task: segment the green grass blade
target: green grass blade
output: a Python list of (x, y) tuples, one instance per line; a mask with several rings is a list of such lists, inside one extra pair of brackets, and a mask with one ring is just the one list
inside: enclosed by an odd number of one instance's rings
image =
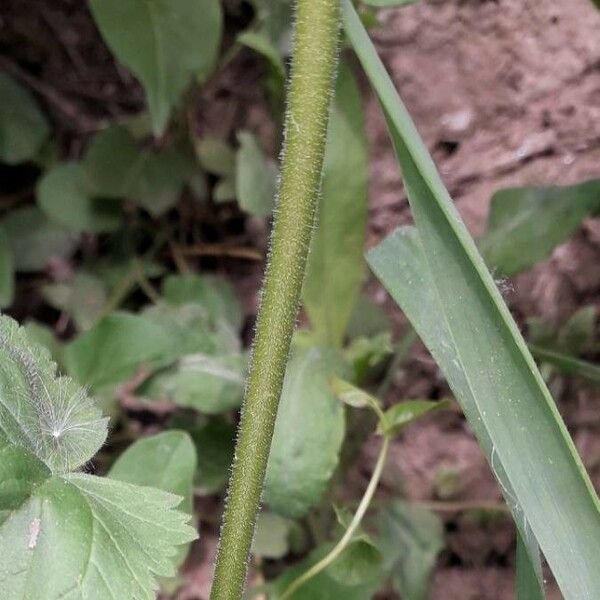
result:
[[(441, 310), (427, 316), (449, 332), (456, 352), (455, 370), (460, 374), (451, 383), (458, 400), (464, 404), (466, 397), (474, 402), (493, 449), (490, 454), (497, 458), (514, 493), (515, 499), (540, 545), (566, 599), (600, 598), (600, 570), (597, 565), (600, 552), (600, 516), (597, 497), (573, 444), (522, 337), (440, 179), (435, 166), (349, 0), (343, 0), (345, 30), (378, 96), (386, 115), (421, 241), (425, 262)], [(386, 284), (390, 290), (399, 283), (392, 278)], [(393, 255), (385, 259), (393, 265)]]
[(528, 346), (533, 355), (538, 361), (548, 363), (564, 374), (576, 376), (587, 380), (596, 384), (600, 384), (600, 367), (594, 364), (565, 353), (551, 349), (548, 349), (534, 345)]
[(541, 566), (538, 554), (536, 563), (532, 562), (531, 554), (519, 530), (517, 532), (516, 571), (516, 596), (517, 600), (544, 600), (545, 596), (541, 582)]
[[(510, 508), (521, 539), (527, 542), (526, 549), (529, 553), (529, 565), (539, 565), (540, 561), (538, 545), (496, 451), (479, 406), (469, 387), (468, 379), (460, 364), (458, 353), (450, 329), (440, 317), (443, 309), (427, 264), (419, 235), (415, 227), (401, 227), (368, 254), (367, 260), (373, 271), (389, 290), (395, 300), (401, 307), (430, 351), (452, 388), (456, 391), (463, 410), (500, 485), (503, 494)], [(541, 570), (539, 567), (535, 573), (540, 594), (543, 594)]]

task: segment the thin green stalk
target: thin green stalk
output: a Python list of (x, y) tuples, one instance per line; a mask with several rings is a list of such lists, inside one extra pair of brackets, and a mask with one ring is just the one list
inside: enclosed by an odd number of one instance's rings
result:
[(272, 235), (270, 257), (266, 271), (250, 369), (222, 529), (211, 596), (211, 600), (237, 600), (241, 597), (247, 570), (247, 565), (282, 385), (298, 308), (320, 186), (330, 105), (337, 63), (340, 11), (339, 0), (296, 0), (295, 40), (287, 107), (285, 138), (277, 207)]
[(390, 440), (390, 436), (385, 436), (383, 442), (376, 464), (367, 488), (362, 498), (355, 514), (349, 526), (343, 536), (330, 552), (318, 562), (302, 574), (289, 585), (280, 597), (280, 600), (287, 600), (296, 591), (309, 580), (325, 569), (335, 561), (347, 547), (351, 542), (353, 537), (359, 526), (370, 504), (379, 482), (388, 453)]

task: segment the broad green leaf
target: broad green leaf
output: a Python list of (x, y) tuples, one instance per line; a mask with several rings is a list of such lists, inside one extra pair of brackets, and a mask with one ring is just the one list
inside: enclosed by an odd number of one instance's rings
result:
[(365, 274), (363, 258), (367, 215), (367, 190), (368, 156), (362, 103), (357, 85), (349, 68), (342, 65), (338, 77), (335, 99), (329, 126), (323, 173), (322, 193), (317, 220), (317, 228), (313, 235), (303, 292), (304, 305), (321, 343), (335, 347), (340, 347)]
[(218, 182), (214, 188), (213, 194), (213, 198), (214, 202), (219, 203), (223, 203), (232, 202), (236, 197), (236, 186), (234, 178), (225, 178)]
[(444, 531), (442, 522), (436, 515), (425, 509), (396, 499), (389, 503), (382, 512), (379, 523), (380, 534), (377, 540), (378, 545), (384, 558), (385, 570), (391, 574), (393, 586), (404, 600), (427, 600), (431, 573), (439, 553), (444, 548)]
[(307, 350), (295, 350), (287, 367), (267, 469), (263, 499), (270, 509), (284, 516), (295, 518), (303, 516), (321, 497), (337, 464), (344, 433), (345, 423), (343, 407), (331, 393), (329, 379), (337, 365), (325, 352), (314, 347)]
[(116, 56), (142, 83), (145, 89), (155, 135), (161, 134), (165, 128), (171, 111), (193, 76), (204, 78), (210, 71), (216, 58), (221, 38), (222, 24), (222, 12), (219, 0), (197, 0), (193, 2), (182, 0), (90, 0), (90, 6), (95, 20), (106, 42)]
[(58, 310), (69, 313), (78, 329), (83, 330), (89, 329), (95, 322), (100, 314), (107, 300), (107, 288), (100, 279), (88, 272), (81, 270), (76, 272), (71, 281), (63, 283), (49, 284), (42, 288), (42, 292), (45, 299), (49, 304)]
[(188, 303), (197, 303), (205, 307), (211, 318), (216, 319), (222, 318), (231, 324), (237, 332), (241, 327), (243, 320), (242, 308), (236, 296), (235, 291), (229, 280), (209, 275), (199, 275), (170, 275), (163, 280), (162, 293), (166, 301), (178, 305)]
[(550, 255), (554, 247), (566, 240), (579, 226), (584, 218), (600, 210), (600, 180), (592, 180), (573, 186), (543, 188), (539, 187), (511, 188), (497, 191), (492, 198), (486, 232), (479, 242), (479, 246), (488, 266), (505, 275), (512, 275), (531, 267)]
[(221, 418), (210, 419), (206, 425), (189, 430), (197, 452), (197, 466), (194, 483), (196, 492), (206, 495), (220, 491), (225, 485), (228, 478), (229, 470), (234, 454), (236, 427)]
[(11, 305), (13, 301), (15, 282), (13, 259), (9, 240), (5, 229), (0, 224), (0, 308), (4, 308)]
[(265, 217), (271, 214), (273, 206), (276, 190), (278, 170), (274, 161), (266, 157), (257, 140), (250, 132), (242, 131), (237, 134), (240, 145), (236, 155), (236, 195), (241, 209), (254, 216)]
[(67, 346), (65, 356), (67, 371), (81, 383), (97, 390), (105, 386), (123, 383), (141, 370), (152, 371), (171, 362), (176, 354), (173, 341), (165, 330), (151, 320), (142, 316), (120, 312), (116, 312), (104, 318), (88, 331), (82, 334)]
[(170, 147), (157, 151), (142, 146), (124, 127), (113, 125), (96, 135), (90, 144), (84, 156), (83, 163), (90, 188), (94, 196), (106, 198), (126, 198), (131, 199), (154, 216), (159, 216), (175, 205), (178, 200), (190, 168), (189, 162), (184, 154), (175, 148)]
[(5, 217), (2, 223), (7, 236), (12, 255), (15, 270), (30, 272), (43, 270), (54, 259), (66, 259), (72, 254), (77, 244), (77, 238), (64, 228), (50, 222), (44, 213), (34, 206), (25, 206), (25, 207), (12, 211)]
[(155, 376), (141, 392), (151, 398), (168, 400), (180, 406), (197, 410), (207, 414), (218, 414), (239, 407), (243, 399), (246, 356), (238, 354), (215, 356), (197, 353), (184, 356), (177, 363), (174, 368)]
[(177, 546), (193, 539), (196, 532), (186, 524), (188, 516), (173, 509), (180, 502), (178, 497), (162, 491), (84, 474), (71, 473), (60, 477), (54, 476), (35, 486), (27, 500), (11, 511), (0, 528), (0, 596), (6, 600), (45, 599), (120, 600), (124, 598), (151, 600), (157, 595), (155, 577), (173, 575), (175, 571), (173, 557)]
[(215, 356), (239, 352), (241, 344), (239, 336), (228, 323), (221, 319), (213, 319), (204, 305), (193, 303), (174, 305), (161, 302), (151, 306), (142, 312), (143, 316), (165, 330), (173, 342), (176, 354), (174, 358), (196, 353), (201, 353)]
[(57, 377), (55, 365), (46, 349), (30, 343), (23, 329), (8, 317), (0, 316), (0, 443), (6, 443), (23, 448), (40, 460), (50, 471), (59, 473), (74, 469), (89, 461), (106, 439), (106, 421), (85, 392), (68, 377)]
[(197, 140), (194, 145), (195, 152), (198, 160), (203, 169), (209, 173), (226, 178), (231, 178), (235, 176), (236, 162), (236, 158), (234, 150), (227, 143), (220, 139), (207, 137)]
[(402, 428), (409, 423), (433, 411), (448, 408), (450, 404), (448, 401), (406, 400), (396, 404), (384, 412), (385, 420), (381, 420), (378, 426), (378, 432), (387, 435), (397, 435)]
[(49, 127), (44, 116), (40, 111), (28, 90), (24, 88), (7, 74), (0, 72), (0, 130), (0, 161), (10, 164), (14, 164), (35, 159), (38, 152), (49, 133)]
[(292, 522), (289, 520), (277, 514), (266, 511), (261, 511), (257, 518), (252, 546), (252, 554), (260, 557), (274, 559), (279, 559), (285, 556), (289, 550), (289, 541), (288, 539)]
[[(360, 585), (347, 585), (331, 576), (331, 566), (307, 581), (291, 596), (290, 600), (365, 600), (373, 597), (381, 584), (380, 580), (369, 581)], [(321, 559), (331, 550), (331, 545), (327, 544), (316, 549), (301, 563), (288, 570), (274, 582), (271, 599), (277, 600), (286, 589), (296, 578)]]
[(100, 232), (112, 231), (118, 228), (121, 220), (120, 205), (107, 198), (94, 198), (87, 182), (85, 172), (80, 163), (64, 163), (56, 165), (46, 172), (37, 185), (37, 203), (49, 219), (59, 225), (73, 231)]
[[(407, 314), (443, 371), (473, 428), (500, 481), (522, 532), (529, 529), (539, 544), (566, 598), (594, 597), (600, 593), (600, 572), (596, 564), (600, 546), (600, 516), (597, 497), (552, 399), (494, 282), (444, 188), (433, 163), (357, 16), (350, 3), (344, 0), (344, 18), (346, 32), (383, 106), (402, 171), (418, 232), (410, 239), (400, 231), (394, 234), (370, 256), (369, 262)], [(402, 248), (405, 239), (410, 241), (408, 252)]]
[[(141, 486), (153, 487), (184, 498), (178, 509), (192, 516), (193, 504), (193, 482), (196, 466), (196, 450), (189, 435), (182, 431), (167, 431), (135, 442), (124, 451), (110, 469), (108, 476), (113, 479)], [(179, 564), (184, 560), (188, 550), (187, 546), (182, 546), (178, 549), (176, 563)]]
[(331, 578), (340, 583), (347, 586), (357, 586), (376, 581), (381, 581), (383, 560), (382, 555), (378, 548), (368, 539), (361, 538), (353, 541), (347, 546), (341, 554), (331, 565), (328, 569), (328, 573)]
[(196, 450), (189, 435), (183, 431), (170, 430), (150, 437), (139, 439), (128, 447), (117, 459), (110, 469), (108, 476), (113, 479), (141, 486), (152, 487), (177, 495), (184, 499), (178, 508), (192, 515), (192, 487), (196, 466)]

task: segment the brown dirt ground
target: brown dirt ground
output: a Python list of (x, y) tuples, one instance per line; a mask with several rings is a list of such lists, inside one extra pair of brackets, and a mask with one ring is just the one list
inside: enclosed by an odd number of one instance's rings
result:
[[(380, 12), (381, 27), (372, 32), (378, 48), (428, 145), (469, 229), (476, 237), (483, 232), (490, 197), (495, 189), (510, 185), (571, 183), (598, 175), (600, 154), (600, 14), (587, 0), (424, 0), (414, 6)], [(102, 126), (102, 120), (136, 112), (143, 104), (143, 93), (127, 72), (115, 65), (102, 43), (83, 3), (78, 0), (28, 0), (3, 0), (0, 9), (0, 64), (33, 88), (53, 119), (58, 138), (68, 156), (78, 157), (88, 135)], [(384, 492), (401, 487), (408, 498), (431, 502), (499, 502), (500, 493), (470, 431), (458, 412), (436, 415), (410, 427), (394, 447), (384, 475)], [(514, 597), (514, 532), (506, 518), (483, 522), (437, 505), (446, 522), (447, 548), (442, 554), (432, 585), (431, 600), (503, 600)], [(597, 303), (600, 296), (600, 221), (589, 219), (577, 234), (533, 270), (514, 279), (507, 300), (519, 320), (535, 315), (560, 324), (580, 305)], [(258, 131), (275, 154), (276, 137), (259, 90), (261, 72), (252, 56), (244, 53), (204, 93), (197, 111), (197, 130), (231, 138), (240, 125)], [(369, 246), (374, 244), (400, 224), (410, 222), (410, 213), (377, 104), (365, 86), (367, 118), (373, 160), (371, 167)], [(560, 387), (559, 406), (597, 486), (600, 482), (600, 395), (576, 382), (568, 382)], [(436, 366), (419, 345), (396, 374), (389, 400), (420, 396), (438, 397), (448, 392)], [(207, 534), (197, 548), (181, 599), (206, 598), (216, 538)], [(254, 309), (260, 266), (217, 265), (235, 278), (250, 314)], [(368, 442), (350, 479), (363, 487), (378, 448)], [(400, 331), (405, 321), (381, 290), (370, 282), (372, 295), (390, 310)], [(253, 221), (246, 229), (254, 243), (264, 244), (265, 226)], [(235, 0), (226, 1), (232, 15), (229, 25), (236, 28)], [(451, 474), (452, 486), (440, 489), (440, 475)], [(218, 517), (218, 506), (207, 505), (202, 513)], [(549, 599), (561, 598), (549, 582)]]

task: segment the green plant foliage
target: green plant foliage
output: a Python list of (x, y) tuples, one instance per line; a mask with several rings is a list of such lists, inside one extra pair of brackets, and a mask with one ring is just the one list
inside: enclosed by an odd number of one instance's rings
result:
[(154, 132), (158, 136), (164, 130), (171, 111), (193, 76), (202, 79), (208, 75), (216, 58), (221, 38), (222, 22), (221, 6), (219, 0), (200, 0), (191, 3), (185, 0), (90, 0), (90, 6), (95, 20), (105, 40), (115, 55), (142, 83), (145, 89)]
[[(376, 273), (404, 309), (446, 376), (503, 486), (518, 526), (527, 533), (527, 541), (537, 540), (564, 594), (574, 598), (600, 592), (600, 573), (593, 563), (600, 549), (600, 515), (597, 498), (560, 416), (504, 302), (452, 203), (423, 144), (357, 16), (349, 2), (344, 2), (346, 31), (384, 108), (418, 230), (411, 233), (397, 231), (371, 254), (369, 260)], [(564, 553), (564, 547), (572, 548), (573, 553)], [(578, 533), (583, 529), (589, 534), (584, 537)]]
[(442, 522), (436, 515), (421, 507), (398, 500), (394, 500), (388, 504), (382, 512), (379, 521), (380, 536), (376, 539), (384, 561), (384, 568), (391, 576), (394, 588), (405, 600), (427, 600), (431, 573), (435, 564), (437, 556), (444, 546), (444, 530)]
[(344, 355), (347, 361), (352, 365), (354, 372), (353, 380), (359, 383), (375, 378), (381, 374), (382, 367), (386, 364), (387, 360), (393, 352), (390, 332), (383, 332), (372, 337), (356, 337), (344, 350)]
[(174, 344), (174, 359), (193, 353), (202, 353), (214, 356), (232, 353), (238, 353), (240, 349), (240, 340), (236, 331), (231, 327), (230, 323), (221, 318), (214, 318), (204, 305), (196, 303), (173, 305), (164, 302), (160, 302), (147, 308), (142, 312), (143, 316), (165, 330)]
[(493, 195), (486, 231), (478, 244), (488, 265), (504, 275), (512, 275), (527, 269), (549, 256), (554, 247), (567, 239), (579, 226), (585, 217), (595, 213), (600, 209), (600, 180), (592, 180), (573, 186), (543, 188), (542, 187), (511, 188), (498, 191)]
[(4, 308), (12, 304), (14, 293), (15, 282), (13, 260), (10, 244), (7, 234), (3, 226), (0, 225), (0, 308)]
[(207, 495), (220, 491), (224, 486), (227, 480), (228, 470), (234, 455), (235, 434), (236, 430), (234, 426), (221, 418), (213, 418), (204, 425), (190, 429), (189, 431), (197, 451), (197, 467), (194, 482), (195, 491), (200, 494)]
[(77, 338), (66, 347), (65, 358), (68, 373), (95, 391), (107, 386), (120, 384), (132, 377), (142, 369), (150, 372), (172, 361), (175, 353), (174, 341), (162, 327), (146, 317), (122, 312), (118, 312), (107, 316), (97, 323), (94, 327)]
[[(183, 498), (178, 509), (191, 516), (193, 507), (193, 482), (196, 466), (196, 449), (189, 435), (182, 431), (168, 431), (148, 438), (140, 439), (128, 447), (118, 458), (111, 468), (108, 475), (110, 478), (140, 486), (153, 487), (176, 495)], [(173, 561), (178, 566), (184, 559), (188, 550), (188, 546), (181, 546), (177, 552), (177, 558)]]
[(120, 205), (108, 198), (93, 198), (86, 177), (85, 171), (79, 163), (64, 163), (55, 165), (46, 172), (37, 185), (37, 203), (51, 221), (72, 231), (101, 232), (113, 231), (118, 228), (121, 222)]
[(0, 71), (0, 97), (2, 101), (0, 105), (0, 161), (10, 164), (15, 164), (35, 159), (49, 133), (49, 127), (45, 117), (39, 110), (33, 98), (29, 92), (7, 74)]
[(325, 352), (314, 347), (308, 350), (296, 350), (288, 364), (268, 464), (263, 499), (270, 509), (284, 516), (295, 518), (303, 516), (320, 499), (337, 464), (345, 429), (343, 406), (333, 397), (328, 380), (331, 372), (339, 367)]
[(44, 213), (35, 206), (27, 206), (10, 212), (2, 222), (6, 234), (13, 259), (14, 270), (29, 272), (42, 270), (54, 259), (64, 259), (69, 257), (73, 252), (77, 244), (77, 239), (73, 234), (62, 227), (50, 222)]
[(241, 209), (254, 216), (265, 217), (271, 214), (275, 197), (278, 171), (277, 167), (274, 161), (266, 157), (255, 136), (245, 131), (241, 131), (237, 134), (240, 145), (236, 155), (236, 195)]
[[(332, 565), (310, 579), (291, 596), (291, 600), (332, 600), (336, 599), (353, 600), (364, 600), (373, 596), (380, 586), (381, 580), (374, 580), (358, 585), (348, 585), (332, 576), (331, 570), (336, 568)], [(281, 595), (296, 578), (325, 556), (331, 550), (331, 545), (327, 544), (316, 549), (306, 559), (296, 566), (288, 570), (281, 576), (273, 582), (272, 599), (277, 600)]]
[(357, 85), (349, 68), (342, 65), (339, 72), (336, 92), (328, 134), (323, 175), (322, 197), (317, 218), (317, 227), (313, 239), (303, 291), (304, 306), (321, 343), (338, 348), (342, 343), (348, 322), (364, 278), (365, 268), (362, 257), (366, 229), (367, 211), (367, 183), (368, 167), (367, 144), (362, 103)]
[(243, 321), (242, 309), (236, 296), (234, 288), (228, 280), (210, 275), (188, 275), (170, 275), (163, 280), (162, 293), (165, 300), (170, 303), (177, 305), (189, 303), (198, 303), (206, 309), (210, 318), (217, 320), (222, 319), (229, 323), (237, 331), (241, 328)]
[(35, 321), (29, 320), (21, 326), (27, 338), (31, 343), (45, 348), (49, 351), (51, 359), (57, 364), (61, 371), (64, 363), (63, 356), (63, 346), (61, 341), (57, 339), (52, 330), (48, 327)]
[(534, 345), (530, 345), (530, 350), (535, 358), (542, 363), (550, 364), (564, 374), (580, 377), (589, 381), (595, 384), (600, 384), (600, 367), (595, 364), (577, 358), (572, 355), (556, 350), (539, 347)]
[(41, 290), (45, 300), (52, 306), (58, 310), (67, 312), (72, 318), (78, 329), (83, 330), (89, 329), (95, 322), (100, 314), (107, 300), (107, 289), (104, 283), (97, 277), (83, 270), (78, 270), (70, 281), (64, 283), (48, 284)]
[(235, 152), (232, 147), (222, 140), (210, 137), (206, 137), (196, 141), (194, 147), (197, 159), (204, 170), (211, 174), (226, 178), (232, 178), (235, 176), (236, 164), (236, 157)]
[(449, 401), (406, 400), (398, 403), (389, 408), (384, 414), (385, 419), (381, 420), (378, 426), (378, 433), (386, 435), (397, 435), (402, 428), (409, 423), (424, 416), (433, 411), (448, 408), (450, 405)]
[(252, 555), (260, 557), (274, 559), (279, 559), (285, 556), (289, 551), (289, 540), (290, 530), (292, 525), (291, 521), (277, 514), (267, 511), (263, 511), (258, 514), (252, 548)]
[(190, 161), (183, 152), (171, 147), (156, 151), (150, 148), (144, 147), (122, 126), (112, 125), (95, 136), (87, 149), (82, 163), (87, 177), (87, 184), (95, 197), (119, 199), (126, 198), (132, 200), (156, 217), (176, 205), (187, 177), (190, 173)]
[(0, 316), (0, 441), (23, 448), (38, 459), (52, 472), (60, 473), (75, 469), (89, 460), (101, 446), (106, 436), (106, 421), (81, 389), (69, 378), (56, 378), (56, 366), (51, 360), (48, 352), (40, 347), (31, 347), (23, 331), (11, 318)]
[(106, 438), (106, 421), (83, 390), (70, 379), (56, 376), (56, 367), (46, 350), (29, 343), (22, 328), (9, 318), (0, 316), (0, 443), (2, 492), (0, 496), (0, 596), (8, 600), (35, 598), (52, 600), (74, 594), (83, 599), (115, 600), (126, 597), (151, 600), (156, 588), (154, 577), (173, 575), (176, 546), (191, 541), (196, 533), (186, 523), (188, 516), (173, 509), (180, 501), (176, 496), (152, 488), (135, 486), (72, 471), (90, 460)]
[(142, 391), (151, 398), (167, 399), (182, 407), (192, 408), (207, 414), (218, 414), (240, 406), (243, 397), (246, 356), (239, 354), (214, 356), (198, 353), (187, 355), (178, 360), (174, 369), (157, 375)]

